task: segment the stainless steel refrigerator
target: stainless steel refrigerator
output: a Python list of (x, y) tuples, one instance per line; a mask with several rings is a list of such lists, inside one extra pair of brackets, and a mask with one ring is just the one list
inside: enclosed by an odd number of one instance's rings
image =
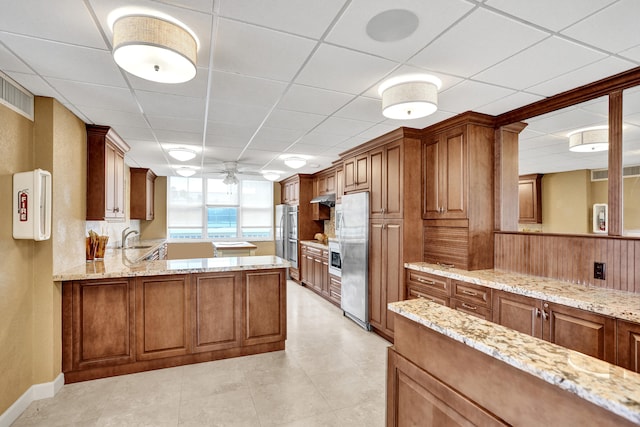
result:
[(289, 261), (292, 267), (298, 268), (298, 253), (297, 249), (298, 243), (298, 229), (297, 225), (298, 219), (298, 210), (297, 206), (282, 205), (276, 205), (275, 214), (275, 233), (276, 255)]
[(341, 272), (341, 307), (345, 315), (367, 330), (371, 330), (368, 320), (368, 247), (369, 215), (369, 192), (361, 192), (342, 196), (342, 214), (338, 237), (342, 261)]

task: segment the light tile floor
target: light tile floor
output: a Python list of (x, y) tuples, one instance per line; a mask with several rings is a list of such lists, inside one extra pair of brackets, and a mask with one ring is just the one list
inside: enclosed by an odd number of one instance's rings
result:
[(298, 426), (302, 427), (325, 426), (384, 426), (386, 349), (390, 344), (375, 334), (365, 331), (343, 316), (341, 310), (309, 291), (290, 281), (287, 286), (288, 324), (288, 337), (284, 351), (184, 366), (66, 385), (55, 397), (34, 402), (12, 426), (119, 426)]

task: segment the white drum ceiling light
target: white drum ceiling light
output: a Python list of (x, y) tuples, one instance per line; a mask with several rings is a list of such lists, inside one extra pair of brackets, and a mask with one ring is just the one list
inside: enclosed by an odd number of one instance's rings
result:
[(438, 96), (438, 91), (441, 86), (441, 80), (434, 76), (425, 74), (416, 74), (395, 77), (387, 80), (380, 85), (378, 91), (382, 98), (382, 111), (384, 116), (391, 119), (404, 120), (421, 118), (432, 114), (437, 110)]
[(586, 128), (574, 131), (567, 135), (569, 138), (569, 150), (573, 152), (596, 152), (608, 150), (608, 126), (598, 126), (594, 127)]
[(115, 62), (122, 68), (132, 74), (147, 80), (163, 83), (181, 83), (195, 78), (198, 43), (193, 33), (183, 26), (171, 21), (152, 16), (140, 15), (128, 15), (118, 18), (113, 25), (113, 54)]

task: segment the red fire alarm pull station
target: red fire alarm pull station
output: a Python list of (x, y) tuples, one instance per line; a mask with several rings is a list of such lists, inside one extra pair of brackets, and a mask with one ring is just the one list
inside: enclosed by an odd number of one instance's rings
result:
[(19, 207), (18, 211), (19, 217), (20, 222), (24, 222), (28, 221), (28, 195), (27, 191), (23, 190), (22, 190), (18, 192)]

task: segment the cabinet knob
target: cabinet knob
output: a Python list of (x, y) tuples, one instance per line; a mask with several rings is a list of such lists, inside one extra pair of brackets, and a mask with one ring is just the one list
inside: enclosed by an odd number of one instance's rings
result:
[(119, 212), (119, 208), (117, 206), (115, 209), (114, 207), (114, 212)]

